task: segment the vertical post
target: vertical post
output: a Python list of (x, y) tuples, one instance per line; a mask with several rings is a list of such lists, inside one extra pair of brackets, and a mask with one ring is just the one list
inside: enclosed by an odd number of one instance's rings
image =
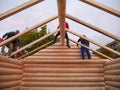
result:
[(65, 43), (65, 23), (66, 9), (66, 0), (57, 0), (58, 9), (58, 13), (59, 23), (60, 30), (61, 40), (61, 44), (64, 45)]

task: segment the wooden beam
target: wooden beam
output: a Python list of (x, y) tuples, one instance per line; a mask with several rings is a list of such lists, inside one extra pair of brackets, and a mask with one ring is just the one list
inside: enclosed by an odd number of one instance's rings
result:
[(96, 31), (110, 37), (118, 41), (120, 41), (120, 37), (117, 36), (106, 31), (97, 27), (86, 22), (79, 19), (68, 14), (66, 14), (66, 17), (78, 23), (83, 25)]
[(89, 47), (79, 43), (71, 39), (69, 40), (75, 43), (88, 49), (104, 57), (110, 60), (114, 60), (113, 59), (99, 52), (94, 50)]
[(85, 37), (84, 36), (72, 31), (72, 30), (65, 29), (67, 30), (67, 31), (77, 36), (87, 40), (93, 43), (94, 44), (98, 45), (99, 46), (112, 52), (120, 56), (120, 53), (110, 48), (99, 43), (91, 39), (89, 39)]
[(45, 20), (34, 26), (26, 30), (25, 31), (18, 34), (6, 40), (1, 43), (0, 42), (0, 46), (1, 46), (10, 42), (23, 35), (29, 32), (34, 30), (39, 27), (55, 19), (59, 17), (56, 15), (52, 17), (47, 19), (48, 20)]
[(65, 21), (66, 9), (66, 0), (57, 0), (58, 8), (58, 12), (59, 24), (60, 30), (61, 40), (61, 44), (64, 45), (64, 44), (65, 40), (64, 42), (65, 38), (65, 23), (64, 25)]
[(53, 42), (51, 41), (47, 43), (33, 50), (22, 56), (17, 59), (19, 60), (28, 56), (31, 54), (32, 54), (38, 51), (42, 48), (50, 44), (51, 43)]
[(37, 43), (50, 36), (59, 31), (60, 30), (58, 30), (51, 32), (51, 33), (46, 35), (46, 36), (40, 38), (29, 44), (25, 46), (14, 52), (9, 56), (11, 56), (15, 55), (15, 54), (20, 52), (20, 51), (24, 50), (29, 47)]
[(21, 11), (34, 5), (42, 1), (45, 1), (43, 0), (32, 0), (30, 1), (25, 3), (10, 10), (8, 10), (8, 11), (1, 14), (0, 15), (0, 20), (2, 20), (8, 17)]
[(78, 0), (84, 2), (90, 5), (105, 11), (106, 12), (107, 12), (118, 17), (120, 17), (120, 11), (114, 9), (109, 7), (97, 2), (94, 0)]

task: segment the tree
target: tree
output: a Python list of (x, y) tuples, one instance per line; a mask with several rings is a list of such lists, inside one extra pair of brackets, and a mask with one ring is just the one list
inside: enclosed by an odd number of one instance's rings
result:
[[(21, 37), (21, 42), (23, 46), (25, 46), (30, 43), (46, 35), (47, 33), (47, 25), (44, 25), (43, 28), (42, 26), (40, 31), (36, 29), (37, 30), (33, 30), (33, 31), (26, 34)], [(33, 45), (25, 50), (28, 51), (28, 52), (35, 49), (36, 48), (52, 40), (53, 40), (54, 36), (55, 35), (51, 35), (51, 36), (34, 45)]]

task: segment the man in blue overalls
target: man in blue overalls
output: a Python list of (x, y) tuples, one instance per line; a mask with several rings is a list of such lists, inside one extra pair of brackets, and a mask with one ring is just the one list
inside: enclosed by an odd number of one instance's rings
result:
[[(83, 61), (85, 58), (85, 51), (87, 53), (88, 59), (91, 59), (91, 53), (90, 55), (89, 49), (85, 48), (86, 47), (81, 46), (81, 54)], [(81, 44), (82, 44), (89, 47), (89, 41), (86, 40), (82, 38), (79, 38), (77, 42), (81, 42)], [(87, 37), (85, 35), (82, 36)], [(77, 45), (78, 47), (78, 44)]]

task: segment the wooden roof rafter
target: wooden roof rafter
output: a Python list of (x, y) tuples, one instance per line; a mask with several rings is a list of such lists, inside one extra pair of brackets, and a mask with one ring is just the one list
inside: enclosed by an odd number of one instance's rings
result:
[(1, 14), (0, 15), (0, 21), (10, 16), (19, 12), (32, 6), (41, 2), (41, 1), (45, 1), (43, 0), (32, 0), (30, 1), (29, 1), (23, 4), (12, 9), (5, 12)]
[(81, 1), (95, 7), (100, 9), (111, 14), (120, 18), (120, 11), (119, 11), (107, 6), (97, 2), (94, 0), (78, 0)]
[(23, 35), (29, 32), (34, 30), (39, 27), (57, 18), (58, 18), (58, 15), (55, 15), (43, 21), (32, 27), (14, 36), (0, 43), (0, 47), (1, 46), (10, 42)]
[(92, 29), (93, 30), (94, 30), (103, 34), (114, 39), (118, 41), (120, 41), (120, 37), (119, 37), (108, 32), (102, 29), (88, 23), (75, 17), (68, 14), (66, 14), (66, 17), (74, 21), (87, 27)]

